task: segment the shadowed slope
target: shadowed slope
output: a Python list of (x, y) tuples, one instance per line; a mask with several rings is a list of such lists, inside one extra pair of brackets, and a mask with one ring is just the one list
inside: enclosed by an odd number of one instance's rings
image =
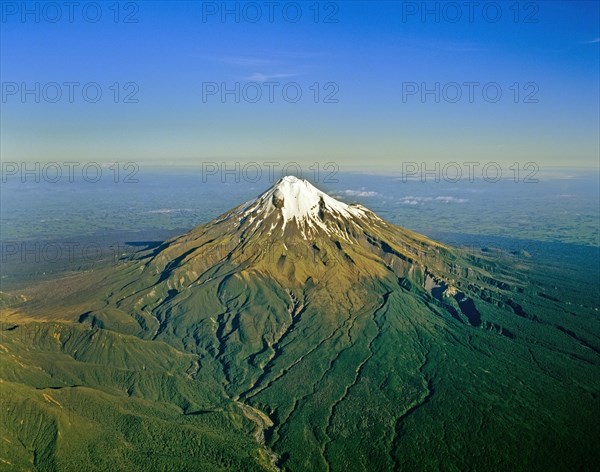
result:
[[(23, 395), (43, 401), (32, 389), (65, 386), (72, 390), (91, 389), (107, 404), (120, 401), (107, 395), (123, 395), (145, 403), (150, 417), (160, 416), (153, 408), (169, 410), (153, 437), (166, 429), (165, 442), (178, 441), (180, 424), (200, 429), (206, 420), (215, 427), (213, 447), (233, 436), (240, 438), (230, 464), (292, 470), (472, 470), (580, 468), (593, 462), (598, 427), (578, 405), (584, 404), (598, 412), (599, 371), (597, 321), (591, 306), (580, 306), (577, 315), (566, 318), (556, 299), (542, 298), (528, 288), (532, 271), (526, 262), (513, 267), (483, 254), (469, 255), (388, 223), (364, 207), (337, 202), (305, 181), (286, 177), (257, 198), (180, 237), (174, 238), (114, 268), (70, 279), (69, 297), (52, 297), (56, 284), (32, 293), (27, 301), (14, 297), (2, 315), (15, 326), (5, 332), (12, 368), (3, 372), (4, 389), (29, 389)], [(56, 420), (48, 419), (42, 444), (29, 446), (50, 465), (59, 459)], [(43, 323), (45, 334), (21, 343), (14, 341), (22, 323), (30, 327), (34, 318), (71, 322)], [(12, 431), (13, 437), (31, 445), (32, 429)], [(174, 464), (184, 461), (182, 449), (169, 449)], [(120, 440), (101, 428), (97, 432), (109, 443)], [(202, 452), (211, 466), (218, 467), (209, 452)], [(42, 371), (27, 374), (29, 365), (38, 365)], [(137, 421), (124, 412), (123, 424)], [(571, 449), (568, 440), (587, 445)], [(63, 358), (60, 369), (48, 365)], [(137, 455), (130, 463), (144, 463)], [(140, 452), (138, 443), (127, 446)]]

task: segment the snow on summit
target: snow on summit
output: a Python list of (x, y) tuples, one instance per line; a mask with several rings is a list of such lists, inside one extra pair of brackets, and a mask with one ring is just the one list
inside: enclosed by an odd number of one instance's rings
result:
[(278, 208), (281, 204), (281, 209), (284, 220), (287, 222), (295, 218), (299, 220), (318, 218), (320, 211), (331, 211), (336, 212), (345, 217), (355, 216), (359, 217), (363, 215), (364, 211), (358, 208), (350, 206), (331, 197), (325, 193), (319, 190), (306, 180), (300, 179), (293, 176), (286, 176), (279, 180), (276, 184), (267, 194), (272, 191), (272, 198), (269, 203)]
[(270, 216), (275, 216), (277, 220), (282, 221), (282, 233), (288, 223), (293, 221), (302, 229), (315, 229), (319, 227), (329, 233), (331, 228), (326, 222), (333, 220), (341, 221), (364, 217), (368, 210), (360, 205), (348, 205), (333, 198), (318, 189), (306, 180), (291, 176), (284, 176), (275, 185), (245, 206), (242, 212), (242, 217), (248, 217), (251, 222), (255, 221), (260, 224)]

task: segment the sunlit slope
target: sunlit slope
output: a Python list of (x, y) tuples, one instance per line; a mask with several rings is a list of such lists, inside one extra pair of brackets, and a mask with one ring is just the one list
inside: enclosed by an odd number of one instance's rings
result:
[(269, 468), (269, 457), (250, 436), (256, 427), (224, 393), (218, 384), (208, 379), (200, 381), (196, 378), (197, 366), (194, 356), (176, 350), (161, 342), (145, 341), (108, 330), (64, 323), (28, 323), (23, 325), (3, 324), (0, 351), (0, 375), (1, 413), (0, 469), (5, 470), (162, 470), (174, 467), (178, 470), (264, 470)]
[[(315, 470), (586, 470), (598, 460), (600, 370), (597, 305), (588, 290), (566, 280), (535, 272), (527, 259), (499, 260), (481, 252), (467, 254), (381, 220), (365, 207), (340, 203), (303, 181), (287, 177), (262, 195), (208, 223), (116, 266), (34, 289), (22, 296), (4, 295), (2, 389), (15, 405), (8, 420), (8, 439), (26, 446), (6, 449), (0, 458), (64, 471), (66, 461), (93, 458), (100, 452), (94, 444), (116, 444), (115, 453), (123, 468), (189, 470), (277, 468), (294, 471)], [(78, 439), (72, 453), (65, 452), (61, 438), (71, 434)], [(34, 420), (18, 421), (32, 404), (35, 410)]]

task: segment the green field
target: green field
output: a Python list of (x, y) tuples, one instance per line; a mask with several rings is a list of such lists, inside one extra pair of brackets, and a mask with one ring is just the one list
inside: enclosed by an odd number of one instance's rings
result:
[(600, 367), (597, 291), (590, 290), (594, 272), (499, 252), (447, 249), (415, 234), (378, 225), (368, 237), (357, 234), (357, 243), (320, 241), (317, 251), (313, 241), (297, 241), (282, 259), (280, 245), (261, 246), (249, 240), (243, 251), (229, 240), (234, 236), (213, 223), (113, 264), (107, 263), (84, 273), (67, 274), (2, 295), (1, 375), (2, 423), (0, 466), (3, 470), (290, 470), (407, 470), (592, 470), (599, 459)]

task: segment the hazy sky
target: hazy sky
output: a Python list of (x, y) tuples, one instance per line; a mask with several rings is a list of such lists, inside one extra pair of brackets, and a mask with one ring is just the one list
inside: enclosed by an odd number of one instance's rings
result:
[(342, 170), (355, 168), (394, 169), (402, 161), (535, 161), (542, 165), (599, 165), (599, 2), (520, 2), (517, 10), (514, 2), (428, 2), (425, 12), (423, 2), (319, 2), (279, 2), (271, 8), (268, 2), (141, 2), (97, 2), (101, 11), (82, 2), (71, 11), (61, 2), (24, 2), (31, 11), (23, 12), (23, 2), (2, 2), (1, 45), (1, 148), (3, 161), (130, 161), (193, 164), (209, 161), (264, 161), (337, 162)]

